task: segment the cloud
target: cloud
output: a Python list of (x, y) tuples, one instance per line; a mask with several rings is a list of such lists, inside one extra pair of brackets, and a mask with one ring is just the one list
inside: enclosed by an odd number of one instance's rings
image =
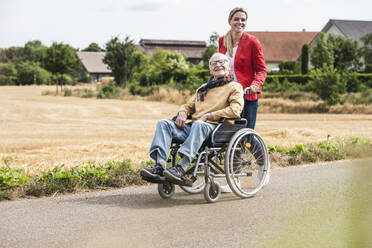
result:
[(148, 2), (146, 3), (142, 3), (134, 4), (129, 6), (129, 10), (140, 12), (156, 12), (160, 10), (164, 5), (165, 4), (161, 3), (157, 2), (158, 3), (152, 2)]

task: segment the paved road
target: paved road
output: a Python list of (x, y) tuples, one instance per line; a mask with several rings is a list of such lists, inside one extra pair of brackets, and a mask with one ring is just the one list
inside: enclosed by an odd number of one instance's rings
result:
[(219, 201), (213, 204), (206, 203), (202, 195), (189, 195), (179, 190), (171, 200), (163, 200), (159, 197), (155, 186), (133, 187), (112, 191), (88, 193), (58, 197), (5, 202), (0, 202), (0, 247), (169, 247), (372, 247), (372, 160), (355, 162), (341, 162), (311, 166), (273, 170), (270, 183), (253, 198), (242, 200), (231, 194), (223, 194)]

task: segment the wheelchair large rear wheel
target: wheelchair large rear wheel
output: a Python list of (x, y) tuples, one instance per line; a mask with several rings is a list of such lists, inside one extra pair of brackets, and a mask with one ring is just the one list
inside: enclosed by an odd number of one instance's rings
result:
[(241, 198), (246, 198), (254, 196), (265, 184), (269, 173), (270, 168), (269, 157), (266, 145), (260, 135), (252, 129), (245, 128), (240, 130), (234, 134), (229, 143), (225, 158), (225, 169), (227, 182), (234, 193)]

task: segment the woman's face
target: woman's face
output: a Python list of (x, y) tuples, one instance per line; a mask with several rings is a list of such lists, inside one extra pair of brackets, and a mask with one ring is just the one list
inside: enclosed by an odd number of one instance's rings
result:
[(228, 60), (225, 55), (220, 54), (218, 54), (211, 57), (209, 66), (210, 72), (214, 77), (215, 79), (223, 77), (228, 75), (229, 73), (229, 68), (230, 68)]
[(234, 32), (243, 32), (245, 28), (247, 19), (246, 14), (243, 12), (236, 12), (232, 17), (230, 21), (231, 30)]

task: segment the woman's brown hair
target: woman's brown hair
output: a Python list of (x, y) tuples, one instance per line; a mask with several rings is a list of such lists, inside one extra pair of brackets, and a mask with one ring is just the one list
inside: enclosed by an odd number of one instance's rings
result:
[[(232, 57), (233, 55), (233, 49), (234, 47), (233, 40), (231, 32), (231, 30), (229, 30), (225, 36), (224, 39), (224, 45), (227, 49), (229, 56)], [(228, 19), (228, 21), (229, 25), (231, 21), (233, 16), (238, 12), (242, 12), (246, 15), (246, 19), (248, 19), (248, 15), (245, 9), (243, 8), (237, 7), (230, 11)]]

